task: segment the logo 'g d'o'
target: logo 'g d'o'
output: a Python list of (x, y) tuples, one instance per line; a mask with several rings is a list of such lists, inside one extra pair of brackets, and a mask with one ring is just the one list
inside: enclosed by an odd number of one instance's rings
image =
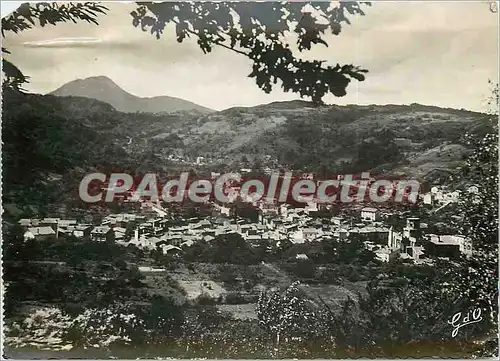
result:
[(468, 312), (464, 315), (460, 312), (456, 313), (448, 323), (453, 326), (452, 337), (456, 337), (460, 328), (464, 326), (480, 322), (483, 319), (481, 315), (482, 311), (481, 308), (477, 308)]

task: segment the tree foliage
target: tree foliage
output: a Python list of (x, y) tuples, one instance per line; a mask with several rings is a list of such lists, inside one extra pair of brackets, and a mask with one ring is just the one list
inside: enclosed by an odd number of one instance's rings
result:
[[(259, 88), (268, 93), (272, 91), (274, 84), (281, 83), (281, 87), (284, 91), (297, 93), (302, 97), (309, 97), (315, 102), (321, 103), (324, 96), (329, 93), (339, 97), (346, 95), (346, 89), (352, 79), (363, 81), (367, 70), (351, 64), (341, 65), (328, 65), (326, 60), (305, 60), (295, 54), (290, 39), (295, 37), (298, 51), (310, 50), (315, 44), (328, 45), (324, 35), (328, 31), (335, 35), (339, 35), (344, 25), (350, 23), (349, 16), (364, 15), (362, 5), (370, 5), (370, 2), (340, 2), (335, 7), (329, 2), (167, 2), (162, 3), (138, 2), (138, 8), (131, 13), (133, 25), (153, 34), (159, 39), (168, 24), (174, 24), (178, 42), (182, 43), (187, 37), (196, 37), (199, 46), (204, 53), (209, 53), (214, 46), (220, 46), (247, 57), (253, 62), (252, 70), (248, 77), (254, 78)], [(84, 21), (97, 25), (97, 15), (104, 14), (109, 10), (104, 6), (93, 2), (60, 4), (43, 2), (31, 4), (26, 2), (10, 15), (2, 20), (2, 37), (7, 32), (18, 33), (36, 26), (55, 25), (59, 23)], [(13, 64), (3, 58), (4, 85), (18, 90), (30, 80)], [(2, 48), (3, 53), (8, 54), (7, 50)]]
[(490, 104), (492, 108), (490, 112), (493, 131), (481, 137), (468, 136), (469, 143), (474, 149), (466, 161), (466, 166), (463, 171), (463, 176), (469, 183), (469, 193), (459, 201), (459, 209), (462, 219), (456, 224), (463, 234), (472, 240), (473, 256), (469, 259), (463, 261), (459, 268), (450, 270), (455, 276), (452, 282), (446, 285), (444, 291), (468, 300), (472, 304), (477, 307), (482, 307), (488, 314), (491, 322), (496, 324), (498, 313), (498, 183), (498, 93), (498, 84), (493, 87)]
[(220, 264), (239, 264), (248, 265), (258, 263), (257, 255), (254, 249), (243, 239), (241, 235), (232, 232), (231, 234), (219, 235), (214, 239), (208, 242), (199, 242), (186, 250), (184, 257), (187, 261), (194, 262), (204, 262)]
[[(462, 329), (454, 338), (452, 328), (448, 322), (458, 310), (467, 311), (469, 305), (464, 298), (457, 299), (454, 294), (443, 294), (441, 287), (445, 281), (451, 282), (454, 276), (445, 271), (446, 263), (430, 266), (403, 265), (399, 261), (387, 265), (383, 273), (369, 283), (366, 294), (358, 295), (357, 299), (349, 299), (343, 303), (341, 312), (328, 312), (320, 318), (326, 323), (326, 332), (332, 335), (338, 348), (352, 351), (355, 355), (364, 354), (377, 357), (392, 355), (404, 348), (404, 355), (408, 357), (435, 355), (436, 349), (443, 346), (450, 350), (455, 347), (459, 349), (473, 337), (481, 337), (492, 325), (487, 321), (471, 325)], [(470, 345), (469, 349), (462, 351), (467, 354), (471, 353)]]
[(24, 75), (16, 66), (4, 58), (4, 54), (11, 54), (8, 50), (2, 47), (2, 70), (4, 75), (4, 79), (2, 83), (2, 87), (14, 89), (22, 90), (22, 85), (29, 82), (29, 77)]
[(299, 286), (300, 282), (294, 282), (282, 293), (275, 291), (268, 293), (264, 292), (260, 295), (256, 309), (259, 324), (272, 335), (275, 343), (275, 349), (278, 353), (280, 342), (282, 338), (293, 337), (306, 337), (312, 333), (312, 327), (315, 323), (315, 313), (308, 305), (304, 296), (300, 291)]
[(56, 184), (44, 182), (45, 177), (49, 174), (54, 173), (64, 174), (75, 167), (84, 167), (96, 165), (104, 166), (112, 164), (115, 159), (126, 159), (127, 153), (120, 147), (116, 145), (106, 136), (98, 133), (95, 129), (85, 126), (82, 121), (64, 113), (59, 99), (52, 96), (41, 97), (33, 94), (26, 94), (10, 89), (5, 89), (2, 94), (4, 103), (8, 105), (3, 107), (2, 120), (2, 132), (3, 180), (6, 191), (3, 195), (3, 201), (30, 202), (37, 204), (45, 204), (55, 201), (60, 202), (61, 193), (66, 186), (52, 187)]
[(335, 7), (329, 2), (272, 2), (166, 2), (160, 3), (140, 2), (138, 8), (132, 12), (133, 25), (160, 38), (168, 24), (174, 24), (178, 42), (182, 43), (188, 37), (198, 37), (198, 45), (205, 54), (211, 52), (213, 47), (220, 46), (247, 57), (253, 62), (252, 71), (248, 76), (254, 78), (259, 88), (268, 93), (272, 91), (273, 85), (281, 81), (281, 86), (284, 91), (297, 93), (302, 97), (309, 97), (315, 102), (320, 102), (328, 92), (338, 97), (346, 95), (346, 89), (352, 78), (363, 82), (367, 70), (351, 65), (328, 65), (322, 60), (304, 60), (294, 54), (289, 39), (295, 36), (298, 51), (310, 50), (314, 44), (328, 45), (324, 38), (326, 31), (339, 35), (344, 24), (351, 24), (348, 15), (365, 15), (361, 5), (370, 5), (366, 2), (340, 2)]
[(41, 2), (39, 3), (24, 3), (18, 9), (8, 16), (2, 19), (2, 36), (5, 36), (5, 31), (10, 31), (17, 33), (29, 29), (35, 26), (55, 25), (62, 22), (71, 22), (76, 23), (79, 21), (84, 21), (98, 25), (96, 18), (98, 14), (104, 14), (108, 9), (104, 6), (94, 2), (74, 3), (59, 3)]

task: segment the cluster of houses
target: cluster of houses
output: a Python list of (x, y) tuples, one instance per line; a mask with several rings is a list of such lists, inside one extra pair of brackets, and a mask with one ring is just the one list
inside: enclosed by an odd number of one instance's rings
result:
[(465, 237), (457, 235), (438, 235), (425, 233), (426, 225), (420, 222), (419, 218), (410, 217), (406, 219), (406, 224), (401, 231), (395, 231), (392, 226), (389, 230), (386, 246), (377, 245), (372, 242), (368, 243), (367, 247), (375, 252), (376, 257), (382, 261), (387, 262), (396, 258), (413, 261), (415, 263), (427, 263), (430, 257), (435, 257), (451, 259), (457, 259), (462, 255), (466, 257), (472, 256), (472, 244), (470, 240)]
[(52, 237), (58, 237), (63, 234), (82, 238), (86, 237), (96, 241), (110, 241), (125, 246), (132, 245), (141, 249), (160, 250), (165, 254), (180, 251), (200, 241), (210, 241), (221, 235), (237, 234), (254, 246), (264, 240), (278, 245), (283, 241), (289, 241), (295, 244), (301, 244), (331, 239), (346, 241), (355, 237), (363, 241), (366, 248), (374, 252), (378, 260), (386, 262), (396, 258), (402, 258), (416, 263), (427, 262), (429, 256), (455, 258), (461, 255), (471, 256), (472, 246), (465, 237), (454, 235), (440, 235), (426, 234), (427, 225), (423, 223), (417, 218), (406, 218), (406, 225), (399, 229), (388, 227), (384, 219), (389, 214), (372, 207), (360, 208), (358, 216), (338, 216), (327, 218), (314, 217), (313, 213), (318, 211), (318, 203), (311, 202), (301, 208), (296, 208), (289, 205), (263, 201), (253, 202), (258, 215), (258, 220), (253, 222), (233, 215), (233, 208), (228, 205), (213, 203), (214, 216), (202, 219), (198, 218), (184, 219), (171, 214), (158, 203), (144, 202), (140, 213), (136, 214), (125, 213), (107, 215), (99, 225), (82, 224), (77, 221), (57, 218), (33, 219), (20, 219), (19, 224), (25, 228), (24, 239), (42, 239)]
[[(421, 195), (422, 202), (427, 205), (437, 206), (441, 207), (450, 204), (458, 202), (461, 194), (461, 192), (457, 190), (453, 191), (447, 191), (441, 187), (433, 186), (430, 191)], [(472, 188), (467, 191), (472, 192)]]

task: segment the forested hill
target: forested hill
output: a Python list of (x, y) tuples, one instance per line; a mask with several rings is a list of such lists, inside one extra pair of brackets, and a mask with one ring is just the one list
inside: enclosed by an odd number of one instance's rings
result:
[[(201, 114), (195, 110), (160, 114), (119, 112), (109, 104), (88, 98), (27, 94), (5, 90), (3, 101), (3, 163), (4, 201), (19, 202), (43, 201), (49, 174), (55, 179), (72, 172), (78, 174), (100, 167), (134, 168), (148, 171), (173, 166), (169, 155), (176, 154), (187, 159), (203, 156), (212, 164), (226, 164), (234, 167), (283, 166), (299, 171), (312, 171), (349, 172), (366, 170), (421, 175), (436, 169), (455, 169), (461, 165), (463, 156), (468, 150), (463, 138), (466, 132), (484, 133), (488, 128), (485, 114), (418, 105), (352, 106), (314, 106), (310, 103), (301, 101), (281, 102), (245, 108), (234, 108), (208, 114)], [(63, 193), (64, 188), (56, 182), (52, 187)], [(65, 197), (58, 192), (55, 201)]]
[[(126, 159), (126, 153), (121, 147), (114, 144), (112, 140), (87, 125), (79, 119), (67, 116), (64, 105), (55, 97), (26, 94), (6, 89), (3, 94), (2, 135), (3, 145), (2, 149), (3, 163), (3, 192), (4, 202), (16, 202), (31, 201), (44, 202), (50, 174), (59, 175), (64, 174), (76, 167), (90, 167), (109, 164), (116, 159)], [(89, 105), (82, 102), (82, 112), (87, 111), (90, 118), (103, 111), (112, 111), (112, 107), (92, 101)]]
[(324, 170), (340, 172), (374, 170), (384, 172), (398, 172), (413, 175), (423, 175), (434, 169), (454, 169), (461, 164), (462, 157), (468, 150), (463, 138), (466, 132), (483, 133), (489, 129), (486, 115), (479, 113), (420, 105), (318, 106), (302, 101), (274, 103), (246, 108), (234, 108), (200, 117), (196, 122), (176, 131), (177, 135), (184, 140), (184, 146), (187, 151), (230, 164), (236, 160), (248, 160), (251, 167), (255, 162), (262, 163), (268, 158), (275, 159), (277, 163), (293, 169), (316, 171)]

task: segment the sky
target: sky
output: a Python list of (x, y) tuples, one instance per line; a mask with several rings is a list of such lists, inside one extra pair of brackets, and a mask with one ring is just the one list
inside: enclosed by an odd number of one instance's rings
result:
[[(344, 27), (339, 36), (328, 35), (329, 48), (318, 45), (305, 55), (306, 58), (327, 60), (331, 64), (354, 64), (370, 70), (364, 82), (352, 81), (345, 97), (328, 96), (323, 99), (330, 104), (405, 104), (416, 103), (481, 111), (485, 110), (490, 89), (488, 79), (498, 82), (498, 14), (490, 10), (490, 1), (375, 2), (364, 10), (366, 15), (350, 19), (353, 24)], [(195, 40), (177, 44), (174, 30), (166, 31), (160, 41), (148, 33), (133, 27), (130, 12), (137, 6), (133, 3), (106, 3), (110, 12), (98, 18), (99, 26), (86, 24), (62, 24), (27, 30), (17, 34), (7, 34), (2, 44), (12, 53), (7, 57), (32, 79), (27, 87), (28, 91), (45, 94), (72, 80), (101, 75), (107, 76), (129, 93), (143, 97), (166, 95), (182, 98), (219, 111), (235, 106), (248, 106), (300, 98), (277, 88), (269, 95), (260, 90), (253, 79), (247, 77), (251, 70), (251, 62), (243, 56), (219, 47), (206, 56), (198, 47)], [(10, 5), (2, 2), (2, 17)]]

